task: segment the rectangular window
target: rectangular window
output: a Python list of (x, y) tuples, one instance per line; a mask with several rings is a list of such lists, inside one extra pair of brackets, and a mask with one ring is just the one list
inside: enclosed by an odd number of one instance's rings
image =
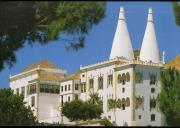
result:
[(61, 96), (61, 106), (63, 106), (63, 96)]
[(75, 94), (75, 100), (78, 100), (78, 94)]
[(34, 85), (30, 85), (30, 94), (32, 94), (36, 93), (36, 84), (32, 84)]
[(153, 74), (148, 75), (150, 76), (150, 85), (154, 85), (156, 82), (156, 76), (157, 75)]
[(152, 114), (151, 117), (151, 121), (155, 121), (155, 114)]
[(83, 93), (84, 92), (83, 87), (83, 83), (81, 83), (81, 93)]
[(136, 83), (142, 83), (143, 81), (143, 73), (137, 72), (136, 73), (135, 77)]
[(93, 88), (94, 80), (93, 79), (89, 79), (89, 88)]
[(41, 84), (40, 87), (40, 92), (43, 92), (41, 93), (45, 92), (44, 84)]
[(113, 83), (113, 75), (108, 75), (108, 86), (112, 85), (111, 86), (114, 84)]
[(78, 90), (78, 84), (75, 84), (75, 90)]
[(59, 94), (59, 88), (58, 84), (55, 88), (55, 93), (58, 94)]
[(151, 93), (154, 93), (155, 92), (155, 88), (151, 88)]
[(125, 92), (125, 88), (122, 88), (122, 92)]
[(98, 89), (103, 89), (103, 77), (98, 77)]
[(63, 86), (61, 86), (61, 92), (63, 92)]
[(70, 83), (68, 86), (68, 90), (70, 90)]
[(125, 104), (122, 104), (122, 110), (125, 110)]
[(49, 89), (48, 85), (44, 85), (45, 87), (45, 92), (48, 93), (49, 93)]
[(150, 99), (150, 111), (153, 107), (153, 110), (156, 106), (156, 100), (154, 99)]
[(141, 119), (141, 115), (139, 115), (138, 118)]
[(84, 92), (86, 92), (86, 83), (82, 84), (84, 85)]
[(31, 107), (34, 107), (35, 105), (35, 96), (32, 96), (31, 99)]
[(67, 85), (65, 85), (65, 91), (67, 91)]
[(50, 91), (50, 93), (54, 93), (54, 86), (53, 85), (49, 85)]
[(21, 87), (21, 94), (24, 98), (25, 94), (25, 87)]
[(68, 96), (68, 103), (70, 100), (70, 96)]

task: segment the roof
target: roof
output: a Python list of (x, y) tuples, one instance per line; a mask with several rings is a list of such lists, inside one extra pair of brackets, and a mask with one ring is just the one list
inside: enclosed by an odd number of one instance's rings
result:
[(140, 55), (140, 60), (145, 61), (149, 61), (147, 62), (151, 61), (155, 63), (160, 63), (159, 50), (159, 49), (156, 37), (155, 29), (153, 19), (152, 8), (149, 8), (148, 15), (148, 19), (144, 35), (141, 48)]
[(178, 70), (180, 70), (180, 55), (175, 56), (171, 61), (169, 61), (166, 65), (165, 63), (165, 68), (174, 67)]
[(125, 17), (125, 12), (123, 7), (120, 7), (120, 10), (118, 22), (115, 33), (112, 45), (111, 52), (109, 58), (109, 59), (113, 59), (117, 57), (121, 57), (122, 56), (129, 60), (130, 60), (134, 59), (134, 55), (133, 50), (131, 43), (131, 42), (128, 30)]
[(59, 69), (59, 68), (49, 61), (47, 60), (43, 60), (37, 63), (33, 64), (32, 64), (28, 66), (25, 68), (24, 68), (23, 72), (29, 71), (33, 69), (38, 68), (38, 66), (41, 68), (46, 68), (55, 69)]
[(49, 73), (44, 73), (42, 74), (41, 72), (40, 76), (40, 80), (49, 81), (59, 81), (63, 79), (63, 77), (57, 76), (55, 74)]
[(70, 75), (66, 77), (61, 79), (61, 81), (64, 81), (74, 79), (79, 79), (80, 77), (80, 71), (77, 72), (73, 74), (70, 74)]

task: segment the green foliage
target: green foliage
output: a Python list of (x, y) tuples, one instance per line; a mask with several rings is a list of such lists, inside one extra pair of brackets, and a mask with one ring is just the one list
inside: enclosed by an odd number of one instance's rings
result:
[(88, 101), (90, 103), (95, 104), (99, 104), (100, 105), (101, 104), (101, 100), (98, 93), (97, 92), (95, 93), (91, 93), (89, 94), (90, 98)]
[(157, 99), (159, 106), (160, 110), (162, 111), (165, 116), (167, 124), (170, 126), (180, 126), (180, 72), (178, 71), (174, 68), (168, 68), (170, 69), (165, 69), (161, 71), (161, 87), (162, 85), (161, 91)]
[(101, 113), (103, 112), (100, 106), (95, 104), (90, 103), (81, 101), (79, 100), (75, 100), (77, 101), (66, 102), (63, 107), (62, 109), (62, 113), (68, 118), (72, 121), (77, 120), (83, 120), (92, 119), (96, 118), (94, 119), (100, 118)]
[(175, 19), (175, 21), (178, 26), (180, 26), (180, 2), (173, 2), (173, 7)]
[(22, 96), (14, 95), (12, 91), (9, 89), (0, 89), (0, 125), (33, 125), (37, 124), (36, 117), (34, 117), (32, 112), (29, 106), (28, 109), (24, 104)]
[(39, 2), (35, 1), (16, 1), (14, 2), (0, 2), (0, 45), (0, 70), (2, 70), (5, 63), (11, 66), (16, 62), (15, 51), (23, 47), (26, 42), (32, 45), (36, 42), (43, 44), (45, 44), (52, 40), (56, 40), (59, 38), (66, 43), (67, 49), (73, 49), (77, 50), (80, 48), (84, 47), (84, 42), (89, 30), (91, 29), (93, 25), (99, 23), (104, 16), (106, 7), (105, 6), (105, 2), (75, 2), (55, 1), (57, 2), (43, 1)]
[(114, 124), (110, 122), (107, 118), (103, 118), (101, 122), (100, 123), (101, 125), (106, 126), (114, 126)]

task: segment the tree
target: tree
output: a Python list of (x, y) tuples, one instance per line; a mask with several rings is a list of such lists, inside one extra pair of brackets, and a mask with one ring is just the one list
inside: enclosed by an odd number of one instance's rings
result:
[(100, 105), (101, 104), (101, 100), (98, 93), (97, 92), (95, 93), (91, 93), (89, 94), (90, 98), (88, 102), (94, 104), (99, 104)]
[(43, 1), (39, 2), (35, 1), (24, 1), (6, 2), (2, 1), (4, 2), (0, 2), (0, 50), (0, 70), (2, 70), (5, 64), (12, 66), (16, 62), (15, 51), (23, 47), (25, 43), (32, 45), (36, 42), (38, 42), (41, 44), (45, 44), (51, 41), (56, 40), (59, 38), (66, 43), (66, 49), (72, 49), (77, 50), (80, 48), (84, 47), (85, 39), (93, 25), (99, 23), (104, 16), (105, 12), (105, 2), (75, 2), (55, 1), (57, 2)]
[(180, 2), (173, 2), (173, 7), (175, 19), (175, 21), (178, 26), (180, 26)]
[(29, 106), (28, 108), (24, 105), (25, 103), (23, 102), (23, 98), (24, 97), (13, 94), (12, 90), (10, 89), (0, 89), (0, 125), (35, 125), (37, 123), (36, 118), (33, 114)]
[(161, 91), (157, 99), (159, 106), (159, 107), (161, 111), (164, 115), (167, 123), (170, 126), (180, 126), (180, 92), (180, 72), (178, 71), (174, 68), (168, 68), (170, 69), (165, 69), (161, 71)]
[(93, 104), (91, 103), (85, 102), (78, 100), (75, 101), (67, 102), (63, 105), (62, 109), (62, 113), (68, 118), (72, 121), (79, 120), (84, 120), (96, 118), (100, 118), (101, 113), (103, 112), (100, 106), (98, 105)]
[(102, 119), (100, 123), (101, 125), (106, 126), (114, 126), (114, 124), (112, 124), (106, 117)]
[(113, 109), (114, 111), (115, 123), (116, 125), (116, 108), (121, 107), (119, 105), (119, 101), (116, 99), (109, 99), (108, 102), (109, 109)]

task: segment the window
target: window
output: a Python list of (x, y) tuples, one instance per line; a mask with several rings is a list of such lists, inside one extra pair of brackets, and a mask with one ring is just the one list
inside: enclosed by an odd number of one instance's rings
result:
[(34, 107), (35, 105), (35, 96), (32, 96), (31, 99), (31, 107)]
[(30, 85), (30, 94), (36, 93), (36, 84), (32, 84), (34, 85)]
[(89, 88), (93, 88), (94, 80), (93, 79), (89, 79)]
[(143, 74), (139, 72), (136, 72), (135, 79), (137, 84), (138, 83), (142, 83), (143, 78)]
[(68, 96), (68, 103), (70, 100), (70, 96)]
[(152, 74), (150, 74), (150, 85), (154, 85), (156, 82), (156, 75)]
[(124, 98), (122, 98), (122, 110), (126, 110), (125, 109), (126, 102)]
[(41, 84), (40, 87), (40, 92), (45, 92), (45, 89), (43, 84)]
[(48, 86), (49, 90), (50, 88), (50, 93), (54, 93), (54, 89), (52, 85)]
[(103, 77), (98, 77), (98, 89), (103, 89)]
[(119, 73), (118, 78), (118, 83), (121, 83), (121, 75)]
[(63, 86), (61, 86), (61, 92), (63, 92)]
[(16, 89), (16, 94), (19, 95), (19, 88)]
[(150, 111), (151, 109), (156, 107), (156, 100), (154, 99), (150, 99)]
[(139, 114), (138, 119), (141, 119), (141, 115), (140, 116)]
[(122, 104), (122, 110), (125, 110), (125, 104)]
[(67, 91), (67, 85), (65, 85), (65, 91)]
[(78, 90), (78, 84), (75, 84), (75, 90)]
[(70, 90), (70, 83), (68, 86), (68, 90)]
[(84, 85), (84, 92), (86, 92), (86, 83), (82, 84)]
[(122, 88), (122, 92), (125, 92), (125, 88)]
[(126, 76), (124, 72), (122, 75), (122, 85), (125, 85), (126, 80)]
[(48, 85), (44, 85), (45, 87), (45, 93), (49, 93), (49, 90)]
[(25, 87), (21, 87), (21, 93), (23, 96), (24, 98), (25, 92)]
[(130, 100), (127, 96), (126, 100), (126, 104), (125, 102), (126, 107), (129, 107), (130, 105)]
[(151, 114), (151, 121), (155, 121), (155, 114)]
[(83, 77), (86, 75), (82, 74), (82, 78)]
[(55, 93), (59, 94), (59, 86), (57, 86), (55, 90)]
[(61, 106), (63, 106), (63, 96), (61, 96)]
[(130, 80), (130, 75), (128, 71), (126, 74), (126, 82), (129, 82)]
[(78, 94), (75, 94), (75, 100), (78, 100)]
[(108, 86), (113, 84), (113, 75), (108, 75)]
[(84, 91), (83, 87), (84, 89), (84, 84), (82, 82), (81, 87), (81, 93), (85, 92)]
[(155, 92), (155, 88), (151, 88), (151, 93), (154, 93)]

